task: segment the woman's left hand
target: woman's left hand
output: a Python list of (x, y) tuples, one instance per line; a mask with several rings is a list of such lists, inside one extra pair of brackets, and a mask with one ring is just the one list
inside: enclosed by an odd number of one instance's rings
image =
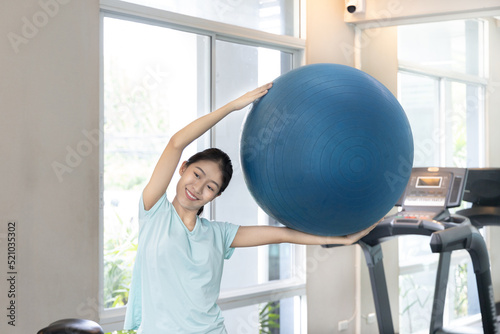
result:
[(381, 220), (378, 221), (378, 222), (363, 230), (352, 234), (350, 234), (345, 237), (349, 242), (350, 244), (354, 244), (365, 236), (369, 234), (380, 222)]
[(245, 107), (256, 100), (257, 99), (265, 95), (272, 86), (272, 82), (267, 84), (259, 87), (251, 91), (250, 91), (229, 103), (229, 106), (230, 104), (232, 110), (239, 110)]

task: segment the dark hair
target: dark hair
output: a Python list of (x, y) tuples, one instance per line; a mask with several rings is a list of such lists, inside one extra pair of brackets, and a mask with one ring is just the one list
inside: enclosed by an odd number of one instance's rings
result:
[[(219, 164), (220, 171), (222, 172), (222, 183), (220, 187), (219, 191), (217, 195), (220, 195), (227, 187), (232, 177), (233, 172), (233, 168), (231, 160), (227, 154), (221, 150), (216, 148), (210, 148), (203, 151), (197, 153), (188, 159), (185, 166), (187, 167), (193, 163), (200, 161), (212, 161)], [(201, 207), (196, 215), (200, 215), (203, 211), (203, 207)]]

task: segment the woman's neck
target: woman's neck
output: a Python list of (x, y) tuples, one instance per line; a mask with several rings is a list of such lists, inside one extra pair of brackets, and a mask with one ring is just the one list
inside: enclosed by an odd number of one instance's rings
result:
[(191, 231), (193, 230), (196, 224), (197, 218), (197, 211), (188, 210), (181, 205), (177, 199), (177, 197), (176, 196), (172, 202), (172, 204), (178, 215), (188, 230)]

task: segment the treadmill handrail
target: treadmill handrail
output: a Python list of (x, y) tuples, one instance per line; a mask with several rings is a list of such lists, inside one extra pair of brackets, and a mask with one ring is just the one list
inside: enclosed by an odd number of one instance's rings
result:
[(457, 215), (458, 214), (468, 217), (473, 225), (479, 228), (486, 226), (500, 226), (500, 207), (484, 206), (472, 206), (474, 207), (457, 211)]

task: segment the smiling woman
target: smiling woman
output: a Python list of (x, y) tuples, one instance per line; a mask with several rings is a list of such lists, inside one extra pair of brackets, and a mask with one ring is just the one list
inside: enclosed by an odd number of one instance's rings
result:
[(218, 222), (200, 218), (198, 214), (201, 208), (221, 193), (227, 185), (232, 175), (232, 168), (228, 157), (223, 153), (213, 149), (199, 153), (181, 165), (179, 170), (181, 177), (177, 184), (175, 197), (171, 204), (167, 199), (166, 191), (175, 173), (184, 149), (230, 113), (243, 108), (266, 93), (272, 85), (265, 85), (250, 92), (211, 113), (197, 119), (173, 135), (165, 148), (141, 197), (139, 208), (139, 243), (125, 322), (125, 329), (138, 329), (146, 333), (189, 332), (189, 333), (226, 332), (221, 311), (216, 302), (219, 295), (224, 259), (230, 258), (234, 250), (231, 245), (239, 227), (229, 223)]

